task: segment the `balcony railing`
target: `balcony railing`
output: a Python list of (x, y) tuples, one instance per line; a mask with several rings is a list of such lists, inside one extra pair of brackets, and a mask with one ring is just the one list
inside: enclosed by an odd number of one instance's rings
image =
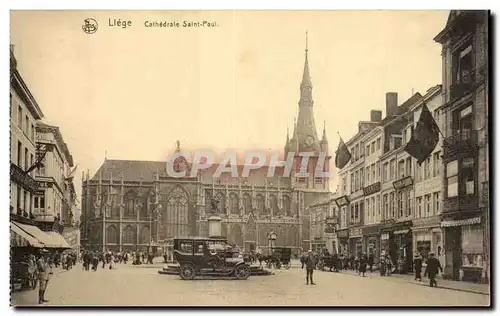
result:
[(460, 97), (464, 95), (469, 92), (473, 88), (475, 81), (475, 69), (471, 69), (469, 72), (462, 74), (463, 75), (457, 79), (450, 87), (450, 96), (452, 100)]
[(445, 156), (450, 155), (458, 151), (464, 151), (469, 150), (475, 148), (478, 144), (478, 130), (463, 130), (461, 131), (456, 131), (453, 136), (448, 137), (444, 140), (443, 149), (444, 147), (443, 153)]

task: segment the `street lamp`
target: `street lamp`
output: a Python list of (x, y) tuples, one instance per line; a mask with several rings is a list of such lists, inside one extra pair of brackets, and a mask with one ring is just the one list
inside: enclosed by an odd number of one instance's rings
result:
[(272, 232), (268, 233), (269, 246), (270, 252), (271, 254), (272, 252), (273, 247), (274, 249), (276, 238), (277, 240), (277, 234), (275, 232)]
[(156, 229), (157, 233), (157, 239), (158, 237), (158, 223), (159, 211), (162, 207), (162, 206), (157, 200), (153, 203), (152, 204), (156, 207), (153, 207), (155, 208), (150, 210), (149, 217), (150, 238), (150, 242), (149, 249), (151, 253), (152, 251), (152, 245), (153, 241), (152, 234), (152, 221), (153, 213), (157, 214), (156, 219), (157, 225)]

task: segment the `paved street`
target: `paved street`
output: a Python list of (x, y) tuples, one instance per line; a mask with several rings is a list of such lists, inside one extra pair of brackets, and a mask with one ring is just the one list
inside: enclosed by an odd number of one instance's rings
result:
[[(483, 306), (489, 304), (490, 296), (447, 289), (431, 288), (406, 282), (400, 278), (361, 277), (347, 273), (335, 273), (315, 271), (316, 286), (305, 285), (304, 271), (296, 267), (286, 270), (278, 270), (274, 276), (254, 276), (245, 281), (229, 280), (208, 280), (182, 281), (179, 276), (160, 275), (156, 272), (161, 265), (147, 266), (134, 266), (130, 265), (119, 265), (117, 270), (100, 269), (96, 272), (83, 272), (80, 265), (70, 271), (55, 275), (50, 281), (46, 296), (49, 301), (46, 305), (75, 305), (98, 306), (108, 305), (133, 306), (141, 305), (146, 306), (278, 306), (286, 305), (297, 306), (444, 306)], [(37, 300), (37, 291), (12, 294), (12, 305), (34, 305)]]

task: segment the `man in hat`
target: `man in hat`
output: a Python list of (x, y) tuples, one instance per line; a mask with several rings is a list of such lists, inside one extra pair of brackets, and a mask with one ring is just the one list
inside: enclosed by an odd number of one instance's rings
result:
[(427, 262), (427, 266), (425, 271), (424, 276), (428, 275), (430, 280), (430, 287), (437, 287), (436, 275), (440, 272), (439, 271), (443, 272), (442, 266), (441, 265), (438, 259), (435, 258), (435, 254), (432, 252), (428, 261)]
[(306, 266), (306, 285), (308, 285), (310, 280), (311, 285), (316, 285), (313, 281), (313, 272), (316, 265), (316, 259), (310, 248), (305, 256), (302, 267)]
[(422, 280), (421, 272), (422, 268), (422, 259), (420, 255), (420, 254), (417, 253), (413, 261), (414, 268), (415, 274), (415, 280), (423, 281)]
[(47, 301), (44, 296), (50, 276), (52, 273), (48, 258), (50, 253), (47, 249), (41, 249), (38, 253), (39, 257), (36, 263), (38, 275), (39, 283), (39, 299), (38, 304), (42, 304)]

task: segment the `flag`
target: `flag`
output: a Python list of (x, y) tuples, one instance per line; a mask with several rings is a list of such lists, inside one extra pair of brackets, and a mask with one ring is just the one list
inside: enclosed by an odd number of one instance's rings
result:
[(339, 146), (336, 152), (335, 163), (336, 167), (340, 169), (344, 168), (350, 160), (352, 156), (348, 148), (342, 139), (341, 137), (340, 140)]
[(419, 119), (409, 141), (406, 145), (404, 149), (408, 154), (417, 159), (419, 165), (423, 163), (429, 156), (435, 148), (439, 141), (439, 128), (426, 104), (424, 103)]

